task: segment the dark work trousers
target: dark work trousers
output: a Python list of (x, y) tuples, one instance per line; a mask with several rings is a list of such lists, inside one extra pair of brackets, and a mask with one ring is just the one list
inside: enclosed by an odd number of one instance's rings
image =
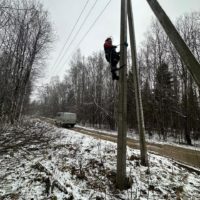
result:
[(112, 77), (113, 80), (118, 78), (117, 74), (116, 73), (117, 69), (117, 65), (120, 59), (120, 57), (119, 53), (113, 50), (109, 52), (106, 52), (106, 59), (110, 64), (111, 69)]
[(117, 65), (120, 59), (119, 53), (115, 52), (112, 52), (110, 60), (111, 67), (111, 71), (113, 80), (119, 77), (117, 75), (116, 73), (117, 69)]

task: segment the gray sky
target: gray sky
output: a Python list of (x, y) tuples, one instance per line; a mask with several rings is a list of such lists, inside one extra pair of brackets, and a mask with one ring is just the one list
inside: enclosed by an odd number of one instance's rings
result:
[[(48, 82), (52, 76), (59, 75), (62, 80), (63, 75), (69, 67), (68, 61), (69, 61), (78, 44), (96, 18), (110, 0), (98, 0), (93, 10), (82, 28), (72, 44), (60, 58), (64, 58), (54, 66), (54, 64), (73, 27), (87, 0), (40, 0), (43, 4), (45, 9), (49, 11), (50, 16), (56, 36), (56, 40), (52, 45), (52, 51), (47, 57), (47, 66), (44, 77), (39, 82), (40, 85)], [(82, 55), (88, 56), (97, 51), (102, 50), (104, 41), (107, 36), (112, 36), (115, 44), (119, 44), (120, 32), (120, 8), (121, 0), (111, 0), (111, 1), (107, 8), (82, 42), (79, 47), (81, 49)], [(144, 34), (150, 24), (153, 14), (146, 0), (132, 0), (135, 24), (136, 40), (138, 45), (144, 38)], [(187, 12), (200, 11), (200, 0), (159, 0), (159, 2), (172, 21), (174, 22), (177, 17)], [(82, 16), (66, 46), (68, 47), (90, 9), (96, 0), (90, 0)]]

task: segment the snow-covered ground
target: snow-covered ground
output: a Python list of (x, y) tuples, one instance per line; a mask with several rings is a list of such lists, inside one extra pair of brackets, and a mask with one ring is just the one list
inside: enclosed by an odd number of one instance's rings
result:
[[(192, 140), (192, 142), (193, 146), (189, 146), (185, 144), (179, 144), (180, 140), (179, 142), (180, 139), (175, 139), (174, 137), (168, 136), (168, 137), (167, 141), (162, 141), (162, 139), (160, 139), (157, 133), (154, 133), (150, 138), (147, 133), (146, 136), (146, 141), (153, 144), (153, 143), (158, 144), (169, 144), (173, 146), (178, 146), (183, 148), (190, 149), (198, 151), (200, 151), (200, 140)], [(76, 127), (82, 128), (93, 131), (102, 132), (107, 134), (116, 135), (117, 135), (117, 131), (110, 131), (102, 129), (93, 128), (86, 126), (76, 125)], [(135, 139), (135, 140), (139, 140), (139, 134), (136, 133), (135, 130), (129, 130), (127, 134), (128, 138)]]
[[(173, 199), (196, 200), (200, 199), (200, 175), (190, 172), (185, 169), (176, 166), (172, 160), (155, 155), (149, 153), (149, 160), (150, 166), (149, 168), (141, 166), (139, 160), (139, 151), (127, 147), (127, 176), (131, 185), (129, 189), (122, 191), (115, 189), (117, 147), (115, 143), (101, 140), (66, 129), (51, 127), (51, 131), (46, 132), (49, 135), (56, 136), (56, 139), (52, 140), (48, 147), (40, 149), (38, 144), (25, 146), (14, 151), (11, 149), (5, 153), (0, 153), (0, 199), (35, 199), (33, 200), (54, 199), (62, 200), (66, 199), (85, 200), (94, 199), (101, 200), (105, 199), (109, 200), (126, 199), (138, 199), (142, 200), (147, 199), (154, 199), (158, 200), (165, 199)], [(34, 130), (38, 128), (38, 131), (44, 127), (49, 127), (49, 124), (37, 120), (32, 123), (34, 123)]]

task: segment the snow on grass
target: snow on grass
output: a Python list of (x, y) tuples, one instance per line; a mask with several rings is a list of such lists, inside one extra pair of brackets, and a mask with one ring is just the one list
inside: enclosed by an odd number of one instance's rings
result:
[[(25, 151), (22, 149), (13, 153), (0, 155), (0, 199), (10, 199), (13, 194), (16, 199), (46, 199), (48, 195), (52, 190), (51, 199), (73, 199), (77, 200), (100, 199), (114, 200), (121, 199), (176, 199), (180, 198), (185, 199), (200, 199), (200, 176), (195, 173), (191, 173), (185, 169), (179, 167), (174, 164), (172, 160), (155, 155), (149, 153), (149, 158), (150, 168), (140, 166), (139, 155), (139, 151), (127, 147), (127, 190), (121, 191), (115, 188), (117, 153), (117, 147), (115, 143), (98, 139), (78, 133), (72, 130), (58, 128), (54, 128), (50, 134), (56, 136), (56, 140), (52, 141), (47, 149), (40, 149), (35, 145), (27, 146)], [(49, 175), (36, 167), (38, 161), (53, 175)], [(58, 180), (62, 186), (66, 188), (67, 192), (60, 191), (53, 183)], [(36, 121), (38, 129), (49, 125), (40, 121)], [(51, 188), (47, 187), (50, 179)]]
[[(168, 144), (174, 146), (181, 147), (186, 149), (197, 150), (195, 151), (200, 151), (200, 140), (192, 140), (192, 142), (193, 146), (189, 146), (185, 144), (179, 144), (180, 141), (171, 136), (168, 136), (168, 141), (164, 141), (158, 137), (160, 136), (155, 132), (154, 132), (150, 138), (148, 134), (146, 134), (146, 141), (153, 144)], [(76, 125), (76, 127), (82, 128), (88, 130), (95, 131), (101, 133), (101, 132), (110, 135), (117, 135), (117, 131), (106, 130), (94, 128), (82, 126), (80, 125)], [(132, 130), (128, 130), (127, 135), (127, 137), (132, 139), (139, 140), (139, 134), (137, 134), (135, 130), (131, 129)]]

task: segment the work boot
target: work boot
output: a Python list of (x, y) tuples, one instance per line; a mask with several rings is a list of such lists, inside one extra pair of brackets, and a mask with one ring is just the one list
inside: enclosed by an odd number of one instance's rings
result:
[(119, 80), (119, 76), (117, 76), (116, 75), (115, 80)]
[(117, 75), (115, 74), (117, 73), (112, 73), (112, 79), (115, 80), (119, 80), (119, 76)]

